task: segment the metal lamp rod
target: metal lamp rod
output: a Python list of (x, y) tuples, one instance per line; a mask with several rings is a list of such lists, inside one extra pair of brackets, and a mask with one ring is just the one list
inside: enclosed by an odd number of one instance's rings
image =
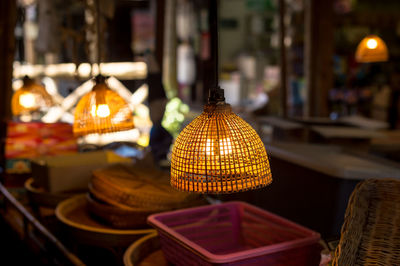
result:
[(211, 37), (211, 53), (213, 61), (214, 67), (214, 83), (209, 91), (209, 97), (208, 102), (211, 104), (217, 103), (225, 101), (224, 95), (224, 91), (219, 87), (219, 56), (218, 58), (219, 50), (219, 43), (218, 20), (218, 0), (211, 0), (211, 3), (209, 17), (209, 21)]
[(100, 75), (101, 73), (100, 69), (101, 55), (101, 44), (100, 37), (101, 39), (100, 26), (101, 21), (100, 6), (100, 0), (96, 0), (96, 24), (97, 30), (96, 28), (97, 49), (97, 61), (99, 72)]

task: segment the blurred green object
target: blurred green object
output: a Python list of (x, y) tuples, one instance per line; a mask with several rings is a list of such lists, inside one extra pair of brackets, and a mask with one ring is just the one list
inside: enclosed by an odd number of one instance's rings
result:
[(183, 103), (179, 98), (175, 97), (174, 96), (167, 104), (165, 109), (165, 113), (162, 122), (162, 126), (175, 138), (177, 137), (181, 129), (181, 126), (185, 118), (185, 113), (186, 115), (189, 111), (189, 107), (188, 105)]
[(246, 6), (249, 10), (258, 11), (276, 11), (276, 7), (273, 0), (247, 0), (246, 2)]

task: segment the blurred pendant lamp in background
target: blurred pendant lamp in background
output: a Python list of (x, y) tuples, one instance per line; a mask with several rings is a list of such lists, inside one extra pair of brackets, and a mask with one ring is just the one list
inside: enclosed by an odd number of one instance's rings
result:
[[(91, 92), (83, 96), (78, 103), (75, 112), (73, 128), (74, 134), (76, 136), (82, 136), (96, 133), (101, 134), (127, 130), (134, 128), (132, 112), (127, 102), (117, 93), (109, 88), (106, 82), (106, 78), (100, 74), (94, 78), (96, 83)], [(100, 68), (101, 44), (100, 39), (100, 15), (99, 0), (96, 0), (97, 51), (97, 62), (99, 73), (101, 73)]]
[(132, 112), (126, 101), (114, 91), (109, 88), (106, 83), (105, 77), (98, 75), (95, 79), (96, 83), (91, 92), (83, 96), (78, 103), (75, 112), (73, 131), (76, 136), (82, 136), (90, 134), (98, 133), (100, 134), (128, 130), (134, 128)]
[(387, 61), (388, 59), (388, 50), (386, 45), (384, 41), (379, 37), (375, 35), (368, 35), (360, 42), (357, 48), (355, 57), (357, 62), (363, 63), (380, 62)]
[(14, 94), (12, 98), (12, 112), (14, 116), (30, 115), (34, 112), (40, 111), (50, 107), (54, 104), (51, 96), (42, 85), (39, 84), (27, 76), (25, 76), (23, 80), (23, 86), (18, 90)]
[(183, 191), (213, 194), (239, 192), (266, 186), (272, 182), (271, 172), (268, 157), (263, 143), (254, 129), (242, 119), (232, 112), (231, 106), (225, 102), (224, 91), (218, 85), (218, 31), (217, 0), (213, 0), (210, 12), (210, 26), (213, 33), (213, 46), (215, 74), (214, 85), (209, 92), (208, 104), (204, 106), (203, 113), (186, 126), (176, 139), (172, 152), (171, 163), (171, 186)]

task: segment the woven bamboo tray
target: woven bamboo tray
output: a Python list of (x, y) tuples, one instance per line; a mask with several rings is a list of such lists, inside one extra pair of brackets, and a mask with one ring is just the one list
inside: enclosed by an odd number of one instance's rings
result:
[(65, 233), (72, 241), (90, 245), (105, 247), (126, 247), (136, 240), (145, 235), (156, 232), (152, 229), (132, 230), (123, 230), (115, 229), (99, 222), (91, 216), (88, 211), (87, 195), (83, 195), (79, 195), (61, 202), (56, 209), (56, 216), (65, 226)]
[(141, 229), (148, 228), (147, 221), (146, 217), (159, 211), (155, 210), (136, 208), (122, 208), (110, 205), (106, 203), (99, 201), (89, 193), (87, 194), (88, 206), (88, 210), (90, 214), (99, 219), (106, 224), (119, 229)]
[(159, 239), (157, 233), (154, 233), (141, 238), (135, 242), (125, 251), (123, 259), (125, 266), (151, 266), (155, 265), (160, 266), (165, 266), (170, 265), (165, 258), (160, 245)]
[(147, 167), (143, 167), (139, 165), (130, 166), (122, 165), (117, 165), (101, 169), (95, 170), (89, 186), (90, 192), (99, 199), (109, 204), (123, 208), (146, 208), (152, 210), (168, 210), (186, 207), (196, 205), (196, 201), (199, 201), (200, 196), (178, 191), (172, 188), (169, 183), (169, 174), (158, 170)]
[(357, 185), (350, 198), (345, 216), (345, 220), (342, 228), (340, 241), (335, 251), (335, 255), (333, 261), (333, 265), (347, 266), (358, 265), (400, 265), (400, 180), (390, 179), (372, 179), (361, 182)]

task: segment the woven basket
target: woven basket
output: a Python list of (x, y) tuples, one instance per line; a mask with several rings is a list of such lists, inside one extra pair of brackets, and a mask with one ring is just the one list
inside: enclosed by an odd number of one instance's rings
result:
[(88, 204), (86, 195), (79, 195), (61, 202), (56, 209), (56, 217), (65, 227), (65, 231), (62, 232), (68, 239), (72, 243), (77, 243), (92, 246), (98, 246), (108, 248), (112, 247), (115, 248), (125, 248), (131, 244), (131, 243), (147, 234), (155, 233), (155, 231), (151, 229), (124, 229), (126, 230), (112, 228), (103, 223), (101, 223), (92, 217), (88, 211)]
[(255, 130), (241, 118), (233, 113), (229, 104), (209, 104), (204, 107), (204, 112), (184, 128), (175, 141), (171, 157), (171, 185), (179, 190), (200, 193), (215, 194), (239, 192), (266, 186), (273, 182), (267, 154), (263, 143)]
[(199, 196), (175, 190), (169, 184), (169, 175), (163, 172), (138, 165), (133, 166), (117, 165), (94, 171), (89, 187), (91, 193), (97, 198), (111, 205), (127, 209), (136, 208), (163, 211), (197, 205), (200, 198)]
[[(43, 86), (28, 78), (29, 79), (24, 79), (24, 85), (18, 90), (14, 94), (11, 101), (13, 115), (17, 116), (26, 114), (48, 108), (54, 105), (52, 98)], [(26, 102), (24, 107), (23, 101), (24, 97), (30, 99), (30, 101)]]
[(101, 134), (127, 130), (134, 128), (132, 112), (127, 102), (116, 92), (110, 89), (102, 76), (96, 76), (96, 84), (91, 91), (82, 97), (78, 103), (75, 110), (73, 129), (75, 136), (82, 136), (97, 133)]
[(340, 240), (335, 252), (335, 256), (333, 260), (333, 265), (347, 266), (358, 265), (400, 265), (400, 181), (392, 179), (372, 179), (362, 182), (357, 185), (350, 198), (346, 212)]
[(104, 203), (98, 200), (93, 196), (89, 193), (87, 194), (88, 206), (88, 211), (93, 215), (114, 228), (125, 229), (133, 229), (148, 228), (147, 221), (146, 222), (147, 216), (158, 212), (158, 210), (154, 210), (137, 208), (121, 208)]

